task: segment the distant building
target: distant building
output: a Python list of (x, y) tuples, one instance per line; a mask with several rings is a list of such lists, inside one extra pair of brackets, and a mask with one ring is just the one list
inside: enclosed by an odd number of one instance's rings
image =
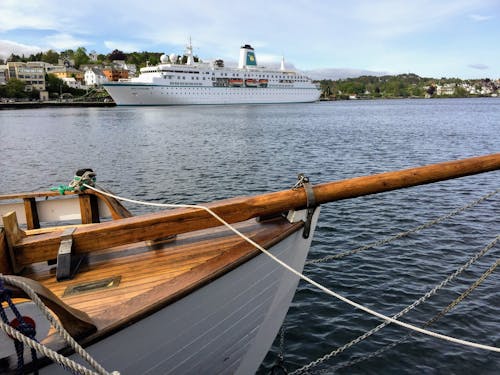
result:
[(54, 67), (47, 71), (48, 73), (53, 74), (57, 77), (61, 79), (66, 78), (75, 78), (75, 80), (82, 82), (84, 78), (84, 73), (81, 71), (71, 67), (59, 66), (58, 67)]
[(102, 71), (103, 73), (106, 77), (108, 81), (117, 81), (121, 79), (128, 79), (129, 75), (128, 74), (128, 70), (121, 68), (120, 68), (113, 66), (107, 66), (109, 67), (105, 67)]
[(68, 87), (78, 89), (84, 89), (87, 87), (82, 87), (81, 82), (76, 80), (74, 77), (70, 77), (68, 78), (62, 78), (62, 80)]
[(6, 65), (0, 65), (0, 85), (4, 85), (7, 83), (8, 77), (8, 66)]
[(128, 73), (129, 78), (131, 76), (135, 76), (137, 71), (137, 68), (135, 64), (129, 64), (127, 63), (123, 60), (113, 60), (113, 62), (112, 63), (115, 68), (126, 70), (130, 73)]
[(455, 95), (456, 85), (455, 83), (446, 83), (448, 84), (441, 85), (437, 85), (436, 89), (436, 93), (438, 96), (445, 95)]
[(45, 90), (45, 73), (44, 66), (35, 62), (26, 63), (22, 62), (7, 62), (8, 74), (8, 79), (19, 79), (25, 83), (25, 91), (29, 92), (35, 89), (39, 91)]
[(91, 51), (89, 55), (88, 55), (91, 61), (95, 61), (94, 62), (98, 60), (98, 56), (97, 52), (93, 50), (94, 51)]
[(64, 66), (69, 68), (70, 67), (74, 67), (75, 65), (75, 61), (76, 60), (65, 57), (62, 57), (58, 59), (58, 65), (60, 66)]
[(99, 86), (108, 81), (101, 69), (94, 67), (89, 67), (85, 69), (84, 78), (85, 85), (90, 86)]
[(46, 70), (51, 67), (54, 66), (50, 63), (41, 61), (30, 61), (26, 63), (28, 66), (43, 67), (45, 71)]

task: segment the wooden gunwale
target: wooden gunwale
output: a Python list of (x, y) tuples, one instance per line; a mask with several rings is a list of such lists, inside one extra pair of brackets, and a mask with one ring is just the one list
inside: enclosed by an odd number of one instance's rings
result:
[[(61, 194), (57, 191), (38, 191), (36, 192), (28, 192), (20, 193), (6, 194), (0, 195), (0, 200), (22, 199), (27, 198), (31, 198), (52, 197), (61, 196)], [(76, 195), (77, 193), (69, 191), (65, 191), (63, 195)]]
[[(159, 250), (147, 250), (143, 252), (127, 251), (127, 246), (107, 257), (82, 268), (73, 280), (57, 282), (47, 266), (40, 265), (24, 273), (24, 277), (37, 281), (74, 309), (87, 314), (98, 329), (96, 333), (85, 338), (81, 343), (86, 345), (94, 342), (169, 305), (218, 278), (235, 269), (242, 264), (259, 255), (260, 251), (228, 230), (221, 228), (214, 228), (182, 236), (179, 240), (164, 246)], [(239, 228), (251, 238), (265, 248), (269, 249), (303, 227), (303, 222), (290, 223), (283, 218), (277, 218), (258, 224), (254, 219), (238, 224)], [(68, 286), (101, 278), (120, 275), (122, 279), (120, 286), (116, 288), (70, 296), (63, 296), (64, 291)], [(145, 244), (135, 244), (141, 246)]]
[[(203, 209), (177, 209), (145, 215), (132, 217), (76, 229), (73, 235), (73, 252), (78, 253), (86, 253), (101, 249), (122, 245), (127, 243), (144, 241), (216, 226), (221, 224)], [(500, 153), (483, 156), (384, 173), (316, 185), (313, 189), (317, 203), (320, 204), (425, 184), (492, 171), (500, 169)], [(306, 205), (306, 194), (303, 188), (270, 193), (246, 198), (235, 198), (212, 203), (205, 205), (230, 223), (240, 222), (255, 217), (273, 215), (292, 209), (303, 209)], [(23, 238), (14, 246), (17, 264), (23, 265), (55, 258), (60, 241), (61, 230), (52, 233)]]

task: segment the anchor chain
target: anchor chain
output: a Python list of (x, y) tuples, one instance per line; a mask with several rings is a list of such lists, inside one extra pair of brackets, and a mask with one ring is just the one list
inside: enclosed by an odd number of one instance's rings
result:
[[(422, 329), (431, 325), (437, 321), (450, 311), (472, 293), (486, 278), (492, 274), (498, 265), (500, 265), (500, 258), (495, 261), (470, 287), (432, 318), (422, 325)], [(409, 333), (400, 339), (381, 348), (365, 356), (341, 363), (328, 370), (329, 371), (335, 371), (339, 369), (352, 366), (369, 359), (375, 357), (415, 336), (413, 333)], [(322, 374), (322, 371), (317, 372)]]
[(284, 323), (281, 327), (279, 335), (280, 335), (279, 344), (279, 350), (276, 362), (273, 366), (270, 371), (270, 375), (284, 375), (288, 374), (284, 364), (284, 339), (285, 331), (285, 327)]
[(334, 255), (330, 255), (325, 257), (306, 261), (305, 265), (317, 264), (339, 259), (379, 246), (385, 245), (396, 240), (430, 227), (454, 216), (490, 198), (500, 191), (500, 189), (496, 189), (488, 194), (452, 211), (447, 214), (427, 222), (414, 228), (377, 241), (354, 249), (349, 251), (342, 252)]
[[(428, 292), (423, 296), (392, 317), (393, 319), (397, 319), (427, 300), (429, 298), (434, 295), (453, 279), (460, 274), (488, 251), (495, 246), (500, 239), (500, 235), (497, 235), (494, 240), (493, 240), (471, 258), (463, 265), (445, 279), (439, 284)], [(318, 359), (294, 371), (290, 375), (303, 373), (319, 365), (365, 339), (375, 333), (389, 324), (390, 324), (389, 320), (384, 322), (354, 339), (348, 343), (342, 346)]]

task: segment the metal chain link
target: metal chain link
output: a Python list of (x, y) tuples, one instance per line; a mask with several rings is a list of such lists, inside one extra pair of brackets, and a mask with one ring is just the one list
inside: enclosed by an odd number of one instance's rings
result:
[[(480, 278), (475, 281), (470, 287), (432, 318), (422, 325), (422, 329), (431, 325), (437, 321), (450, 311), (467, 297), (469, 296), (471, 292), (479, 286), (488, 276), (492, 274), (498, 265), (500, 265), (500, 259), (496, 259), (498, 260), (490, 266), (488, 270), (483, 273)], [(377, 356), (385, 352), (415, 336), (414, 332), (406, 335), (402, 338), (379, 349), (378, 350), (367, 355), (353, 360), (338, 364), (327, 371), (335, 371), (339, 369), (352, 366)], [(319, 373), (323, 373), (323, 370), (316, 372)]]
[(357, 248), (352, 250), (316, 259), (311, 259), (306, 261), (305, 265), (322, 263), (333, 260), (340, 259), (346, 256), (358, 253), (365, 250), (378, 246), (384, 245), (396, 240), (432, 226), (452, 217), (474, 206), (491, 197), (500, 191), (500, 189), (497, 189), (484, 196), (471, 202), (464, 206), (458, 208), (445, 215), (427, 222), (414, 228), (377, 241)]
[[(397, 319), (422, 303), (435, 294), (447, 284), (471, 265), (488, 251), (495, 246), (500, 239), (500, 235), (497, 235), (494, 240), (489, 243), (472, 257), (463, 265), (423, 296), (392, 317), (393, 319)], [(348, 343), (342, 346), (320, 358), (290, 373), (290, 375), (306, 372), (310, 369), (326, 361), (365, 339), (391, 323), (388, 321), (384, 321), (384, 322), (354, 339)]]
[(283, 362), (284, 358), (284, 348), (285, 330), (285, 325), (283, 324), (280, 331), (280, 339), (279, 352), (278, 356)]

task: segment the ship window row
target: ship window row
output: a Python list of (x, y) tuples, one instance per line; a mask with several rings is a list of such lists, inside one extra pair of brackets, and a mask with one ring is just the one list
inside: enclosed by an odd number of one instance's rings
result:
[(204, 85), (202, 83), (192, 82), (179, 82), (173, 81), (175, 82), (171, 82), (170, 85), (175, 86), (175, 85), (186, 86), (200, 86)]
[[(176, 92), (179, 91), (180, 93), (185, 92), (192, 92), (194, 91), (200, 93), (207, 92), (207, 88), (197, 87), (190, 88), (182, 87), (175, 87), (173, 88)], [(266, 96), (274, 95), (278, 96), (282, 96), (282, 90), (276, 89), (271, 89), (266, 91)], [(214, 92), (210, 91), (209, 95), (222, 96), (226, 96), (228, 95), (227, 91), (223, 90), (217, 90)], [(242, 90), (239, 90), (232, 92), (232, 95), (248, 96), (248, 91)], [(303, 90), (289, 90), (289, 94), (299, 95), (303, 95)], [(254, 95), (249, 95), (252, 96)]]
[(177, 73), (194, 74), (200, 74), (200, 72), (198, 71), (181, 70), (177, 70), (167, 69), (164, 71)]
[[(253, 74), (249, 73), (241, 74), (237, 73), (233, 73), (229, 76), (237, 78), (266, 78), (286, 80), (288, 82), (294, 81), (297, 82), (309, 82), (308, 78), (304, 76), (300, 76), (292, 77), (285, 75), (260, 74)], [(229, 73), (222, 73), (217, 76), (223, 77), (227, 77)], [(211, 74), (215, 75), (215, 72)]]

